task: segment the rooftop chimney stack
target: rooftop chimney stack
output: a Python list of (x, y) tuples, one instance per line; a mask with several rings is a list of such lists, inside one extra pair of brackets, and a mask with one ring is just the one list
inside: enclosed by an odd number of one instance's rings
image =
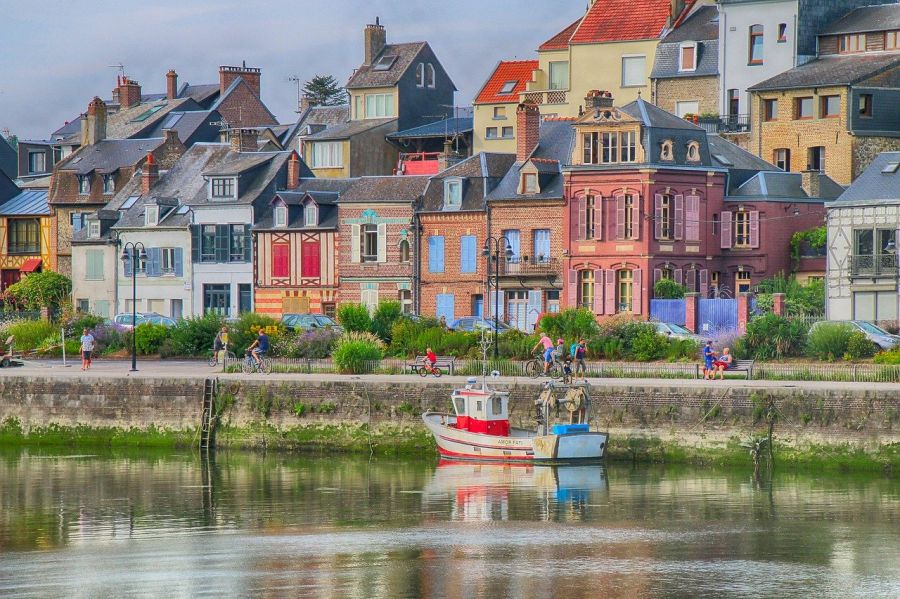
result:
[(294, 190), (299, 187), (300, 179), (300, 160), (296, 151), (291, 154), (288, 162), (287, 179), (286, 186), (288, 190)]
[(159, 178), (159, 170), (152, 153), (148, 153), (142, 170), (141, 183), (141, 191), (142, 195), (146, 195), (150, 193), (151, 188), (155, 185)]
[(95, 96), (88, 106), (86, 115), (82, 116), (82, 146), (88, 146), (93, 145), (106, 138), (107, 126), (107, 108), (103, 100)]
[(246, 67), (246, 62), (244, 61), (241, 66), (219, 66), (220, 82), (220, 94), (224, 95), (229, 86), (239, 77), (243, 79), (250, 87), (257, 98), (260, 98), (260, 90), (261, 68)]
[(126, 109), (138, 105), (141, 101), (141, 87), (139, 83), (125, 76), (121, 76), (118, 88), (118, 97), (121, 108)]
[(821, 197), (821, 178), (823, 175), (822, 171), (812, 170), (809, 166), (806, 171), (805, 169), (801, 174), (802, 178), (802, 188), (810, 198), (817, 198)]
[(236, 128), (230, 130), (230, 142), (231, 150), (235, 152), (254, 152), (258, 150), (258, 132), (254, 129)]
[(301, 114), (305, 112), (309, 109), (317, 105), (317, 104), (314, 98), (308, 95), (303, 95), (300, 100), (299, 111)]
[(613, 108), (613, 103), (614, 101), (611, 93), (607, 91), (592, 90), (587, 93), (585, 100), (585, 110), (590, 111), (594, 110), (609, 109)]
[(176, 72), (174, 69), (170, 69), (166, 74), (167, 99), (172, 100), (176, 99), (178, 93), (177, 88), (178, 86), (177, 81), (178, 77)]
[(370, 66), (386, 45), (386, 31), (384, 26), (380, 25), (380, 20), (377, 16), (375, 24), (368, 24), (364, 31), (364, 66)]
[(537, 146), (539, 142), (541, 117), (538, 106), (530, 102), (525, 102), (518, 105), (516, 113), (517, 121), (517, 147), (516, 158), (517, 162), (525, 162)]

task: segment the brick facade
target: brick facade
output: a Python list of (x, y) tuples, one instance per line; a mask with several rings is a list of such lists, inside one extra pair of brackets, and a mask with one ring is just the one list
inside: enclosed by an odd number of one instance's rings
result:
[(718, 77), (680, 77), (654, 80), (654, 103), (661, 108), (673, 114), (677, 113), (677, 102), (695, 101), (699, 102), (699, 114), (711, 113), (719, 115), (719, 97), (718, 92), (719, 82)]
[[(421, 271), (421, 281), (419, 287), (419, 315), (437, 316), (437, 295), (454, 295), (454, 318), (476, 314), (478, 297), (485, 301), (486, 259), (480, 254), (487, 235), (486, 213), (482, 210), (444, 213), (425, 213), (418, 215), (422, 234), (420, 267)], [(442, 236), (444, 240), (444, 253), (441, 267), (444, 272), (432, 272), (428, 241), (431, 236)], [(462, 236), (475, 236), (475, 272), (462, 272)]]

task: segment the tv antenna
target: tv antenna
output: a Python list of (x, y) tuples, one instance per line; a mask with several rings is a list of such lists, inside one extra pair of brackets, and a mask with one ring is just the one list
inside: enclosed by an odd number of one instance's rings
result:
[(301, 94), (302, 94), (301, 85), (302, 81), (299, 76), (295, 75), (288, 76), (288, 81), (296, 84), (297, 90), (297, 108), (294, 113), (300, 114)]
[(118, 70), (121, 77), (125, 77), (125, 67), (120, 61), (119, 63), (111, 65), (106, 65), (110, 68), (114, 68)]

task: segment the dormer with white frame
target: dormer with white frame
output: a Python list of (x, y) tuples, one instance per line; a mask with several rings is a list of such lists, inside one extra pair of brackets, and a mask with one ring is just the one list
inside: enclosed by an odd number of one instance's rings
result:
[(452, 177), (444, 180), (444, 202), (443, 209), (446, 211), (457, 211), (461, 209), (465, 180), (459, 177)]
[(159, 225), (159, 205), (151, 203), (152, 204), (146, 204), (144, 213), (145, 217), (145, 226), (150, 227)]
[(317, 203), (310, 197), (308, 195), (303, 204), (303, 226), (308, 228), (317, 227), (319, 223), (319, 208)]
[(228, 202), (237, 200), (239, 191), (238, 188), (238, 176), (211, 176), (207, 178), (208, 200), (212, 202)]

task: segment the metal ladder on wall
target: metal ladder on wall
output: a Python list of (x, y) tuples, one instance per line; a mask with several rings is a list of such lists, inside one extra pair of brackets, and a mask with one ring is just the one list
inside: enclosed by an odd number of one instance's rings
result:
[(206, 452), (215, 447), (215, 430), (216, 426), (215, 399), (217, 395), (218, 379), (208, 378), (204, 381), (200, 429), (200, 441), (199, 448), (201, 452)]

